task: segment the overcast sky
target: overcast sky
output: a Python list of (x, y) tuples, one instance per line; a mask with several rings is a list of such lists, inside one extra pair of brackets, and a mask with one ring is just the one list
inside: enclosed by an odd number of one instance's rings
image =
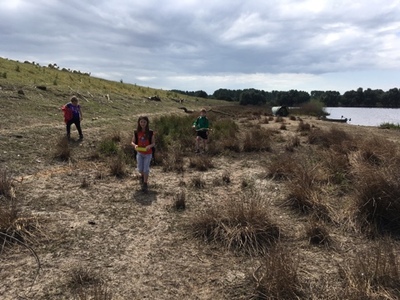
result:
[(190, 91), (205, 90), (209, 95), (219, 88), (236, 89), (254, 88), (267, 91), (295, 89), (310, 92), (314, 90), (334, 90), (343, 93), (360, 87), (386, 90), (400, 86), (400, 0), (174, 0), (0, 0), (0, 57), (21, 61), (33, 61), (45, 66), (54, 62), (61, 68), (90, 72), (92, 76), (107, 79), (157, 88)]

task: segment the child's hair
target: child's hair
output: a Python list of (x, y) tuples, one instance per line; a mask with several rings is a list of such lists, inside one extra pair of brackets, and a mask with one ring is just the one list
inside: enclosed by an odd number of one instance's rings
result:
[(78, 98), (76, 96), (72, 96), (70, 99), (70, 102), (74, 102), (72, 103), (78, 102)]
[(146, 138), (149, 138), (149, 118), (146, 116), (139, 116), (137, 123), (137, 129), (136, 131), (138, 132), (142, 131), (142, 127), (140, 125), (140, 121), (142, 120), (146, 120), (147, 122), (145, 129), (145, 134)]
[(202, 112), (206, 112), (206, 110), (207, 109), (203, 108), (199, 111)]

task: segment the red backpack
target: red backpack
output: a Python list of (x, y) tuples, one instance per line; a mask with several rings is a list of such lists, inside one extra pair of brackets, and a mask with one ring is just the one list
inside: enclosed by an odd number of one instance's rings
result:
[(73, 114), (72, 110), (66, 105), (63, 105), (61, 108), (63, 112), (64, 116), (64, 120), (66, 124), (67, 123), (73, 118)]

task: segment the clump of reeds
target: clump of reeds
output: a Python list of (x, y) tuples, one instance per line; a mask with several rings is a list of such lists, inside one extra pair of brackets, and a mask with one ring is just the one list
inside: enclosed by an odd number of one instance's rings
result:
[(90, 268), (78, 267), (71, 270), (69, 280), (68, 278), (67, 286), (76, 299), (82, 300), (86, 299), (101, 300), (111, 300), (113, 295), (109, 292), (104, 279), (102, 279), (100, 275), (91, 269)]
[(311, 221), (308, 225), (306, 229), (306, 235), (309, 241), (309, 244), (329, 248), (333, 246), (333, 240), (328, 231), (325, 225), (319, 222), (317, 222)]
[(295, 148), (299, 147), (300, 145), (300, 140), (298, 136), (293, 136), (291, 137), (290, 137), (285, 146), (285, 149), (290, 152), (293, 152)]
[(0, 173), (0, 246), (1, 244), (0, 253), (5, 245), (18, 243), (28, 247), (26, 243), (32, 242), (36, 238), (35, 231), (40, 228), (38, 219), (28, 214), (21, 214), (20, 204), (17, 197), (16, 197), (12, 183), (12, 179), (8, 176), (6, 170), (1, 170)]
[(272, 131), (261, 128), (253, 128), (253, 129), (247, 132), (246, 132), (243, 143), (243, 151), (248, 152), (270, 151), (271, 149), (271, 139)]
[(295, 177), (299, 167), (298, 164), (294, 158), (285, 153), (283, 154), (272, 157), (270, 163), (266, 167), (267, 171), (266, 176), (274, 180), (287, 180)]
[(191, 185), (195, 188), (199, 189), (204, 188), (206, 184), (204, 180), (199, 176), (196, 176), (191, 179)]
[(53, 157), (62, 161), (68, 161), (71, 157), (71, 151), (68, 140), (67, 136), (61, 136), (57, 141), (55, 148), (54, 156)]
[(127, 174), (126, 164), (124, 155), (122, 154), (124, 153), (119, 153), (116, 157), (111, 160), (110, 165), (110, 171), (111, 175), (116, 177), (118, 178), (122, 178), (126, 176)]
[(174, 197), (174, 208), (177, 210), (185, 210), (186, 208), (186, 193), (184, 191), (180, 191), (180, 192), (175, 194)]
[(281, 246), (277, 246), (270, 250), (264, 258), (260, 267), (254, 272), (253, 277), (256, 285), (254, 299), (301, 299), (305, 296), (304, 289), (300, 280), (298, 273), (299, 266), (296, 257), (292, 251), (285, 247)]
[(358, 186), (355, 193), (354, 212), (355, 217), (363, 232), (374, 235), (378, 233), (388, 233), (396, 235), (400, 235), (400, 184), (399, 180), (400, 172), (395, 168), (361, 168), (357, 173), (357, 181), (354, 183)]
[(298, 125), (297, 131), (302, 132), (307, 132), (311, 131), (311, 126), (310, 124), (305, 122), (302, 120), (301, 120)]
[(206, 171), (211, 168), (213, 168), (212, 158), (206, 155), (199, 155), (191, 157), (190, 156), (189, 163), (189, 167), (192, 168), (193, 168), (199, 171)]
[(288, 195), (284, 203), (287, 206), (302, 214), (312, 215), (314, 217), (320, 220), (331, 221), (330, 212), (330, 208), (328, 204), (322, 200), (322, 192), (317, 183), (314, 166), (302, 165), (299, 164), (294, 179), (291, 179), (287, 184)]
[(357, 252), (355, 257), (346, 261), (340, 268), (340, 273), (345, 283), (343, 291), (342, 299), (400, 299), (400, 292), (399, 288), (400, 284), (400, 263), (394, 246), (389, 240), (381, 240), (373, 247), (367, 247)]
[(226, 248), (238, 252), (243, 252), (252, 255), (265, 254), (267, 250), (279, 240), (280, 236), (280, 229), (271, 219), (269, 215), (269, 209), (262, 200), (262, 197), (257, 193), (243, 193), (236, 198), (230, 199), (223, 204), (214, 206), (199, 214), (194, 217), (192, 223), (192, 230), (195, 236), (209, 242), (214, 242), (219, 243)]
[(163, 153), (162, 158), (162, 170), (165, 172), (170, 172), (174, 171), (178, 173), (180, 173), (184, 172), (184, 164), (183, 153), (181, 148), (177, 146), (177, 147), (172, 148), (172, 146), (168, 151)]

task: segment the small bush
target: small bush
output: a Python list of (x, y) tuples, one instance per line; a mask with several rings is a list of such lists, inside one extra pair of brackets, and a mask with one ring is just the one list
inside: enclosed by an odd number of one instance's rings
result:
[(71, 157), (71, 150), (69, 146), (68, 138), (66, 136), (62, 136), (64, 137), (59, 138), (56, 144), (56, 146), (54, 154), (54, 158), (58, 159), (62, 161), (68, 161)]
[(238, 252), (243, 252), (252, 255), (265, 254), (267, 250), (279, 240), (280, 236), (280, 232), (279, 227), (270, 220), (269, 211), (268, 207), (263, 203), (262, 198), (259, 194), (251, 193), (243, 193), (236, 198), (230, 199), (224, 203), (208, 209), (202, 213), (196, 215), (193, 219), (192, 226), (192, 230), (195, 236), (209, 242), (214, 242), (219, 243), (228, 249)]
[(4, 196), (4, 198), (9, 199), (15, 198), (15, 194), (13, 189), (12, 182), (11, 178), (7, 175), (7, 171), (5, 170), (0, 170), (0, 201)]
[(174, 199), (174, 206), (176, 210), (185, 210), (186, 208), (186, 193), (184, 191), (178, 192), (180, 193), (175, 194)]
[(328, 248), (332, 247), (333, 244), (333, 240), (329, 234), (327, 229), (325, 225), (315, 222), (311, 222), (308, 226), (306, 230), (306, 234), (311, 245), (322, 246)]
[(303, 132), (307, 132), (311, 131), (311, 127), (309, 123), (305, 123), (305, 122), (301, 120), (298, 125), (297, 131)]
[(299, 125), (297, 127), (297, 131), (304, 132), (312, 131), (311, 130), (311, 125), (307, 123), (303, 122), (303, 121), (302, 119), (299, 123)]
[(343, 292), (342, 299), (400, 299), (400, 292), (399, 288), (400, 284), (400, 263), (394, 246), (387, 240), (383, 240), (373, 247), (368, 247), (363, 250), (358, 251), (355, 258), (344, 263), (340, 270), (341, 276), (345, 281), (345, 285)]
[(300, 140), (298, 136), (291, 136), (285, 146), (285, 149), (290, 152), (293, 152), (294, 150), (294, 148), (296, 148), (300, 146)]
[(112, 300), (112, 295), (106, 287), (105, 281), (94, 271), (88, 268), (79, 267), (72, 270), (71, 269), (69, 281), (67, 283), (68, 287), (76, 299), (83, 300), (89, 299), (98, 300)]
[(270, 162), (267, 166), (267, 172), (266, 177), (275, 180), (287, 180), (295, 177), (298, 170), (299, 166), (295, 159), (287, 154), (281, 154), (272, 158)]
[(204, 188), (206, 184), (204, 180), (201, 177), (197, 176), (196, 176), (191, 179), (191, 185), (195, 188), (199, 189)]
[(305, 295), (298, 274), (298, 264), (295, 260), (295, 255), (287, 249), (282, 247), (276, 247), (269, 252), (265, 257), (260, 267), (256, 271), (253, 276), (256, 284), (255, 293), (256, 299), (264, 300), (271, 299), (303, 299)]
[(362, 230), (368, 234), (390, 233), (391, 234), (400, 235), (400, 184), (399, 179), (400, 173), (397, 167), (391, 169), (361, 168), (357, 173), (355, 200), (353, 211), (356, 219)]
[(271, 135), (272, 135), (271, 131), (260, 128), (257, 128), (252, 130), (248, 132), (246, 132), (244, 139), (243, 151), (248, 152), (269, 151), (271, 150)]
[(193, 168), (199, 171), (206, 171), (211, 168), (213, 168), (213, 165), (212, 160), (209, 156), (203, 155), (199, 155), (201, 156), (195, 156), (190, 158), (189, 161), (189, 167), (192, 168)]
[(179, 147), (174, 147), (176, 148), (172, 148), (161, 156), (162, 158), (162, 170), (165, 172), (170, 172), (174, 171), (178, 173), (180, 173), (184, 172), (184, 166), (183, 153), (181, 148)]
[(124, 155), (120, 154), (111, 161), (110, 165), (110, 169), (111, 175), (121, 178), (125, 177), (127, 175), (126, 166)]
[(99, 149), (100, 152), (105, 155), (110, 156), (118, 153), (118, 145), (114, 140), (107, 138), (100, 142)]

